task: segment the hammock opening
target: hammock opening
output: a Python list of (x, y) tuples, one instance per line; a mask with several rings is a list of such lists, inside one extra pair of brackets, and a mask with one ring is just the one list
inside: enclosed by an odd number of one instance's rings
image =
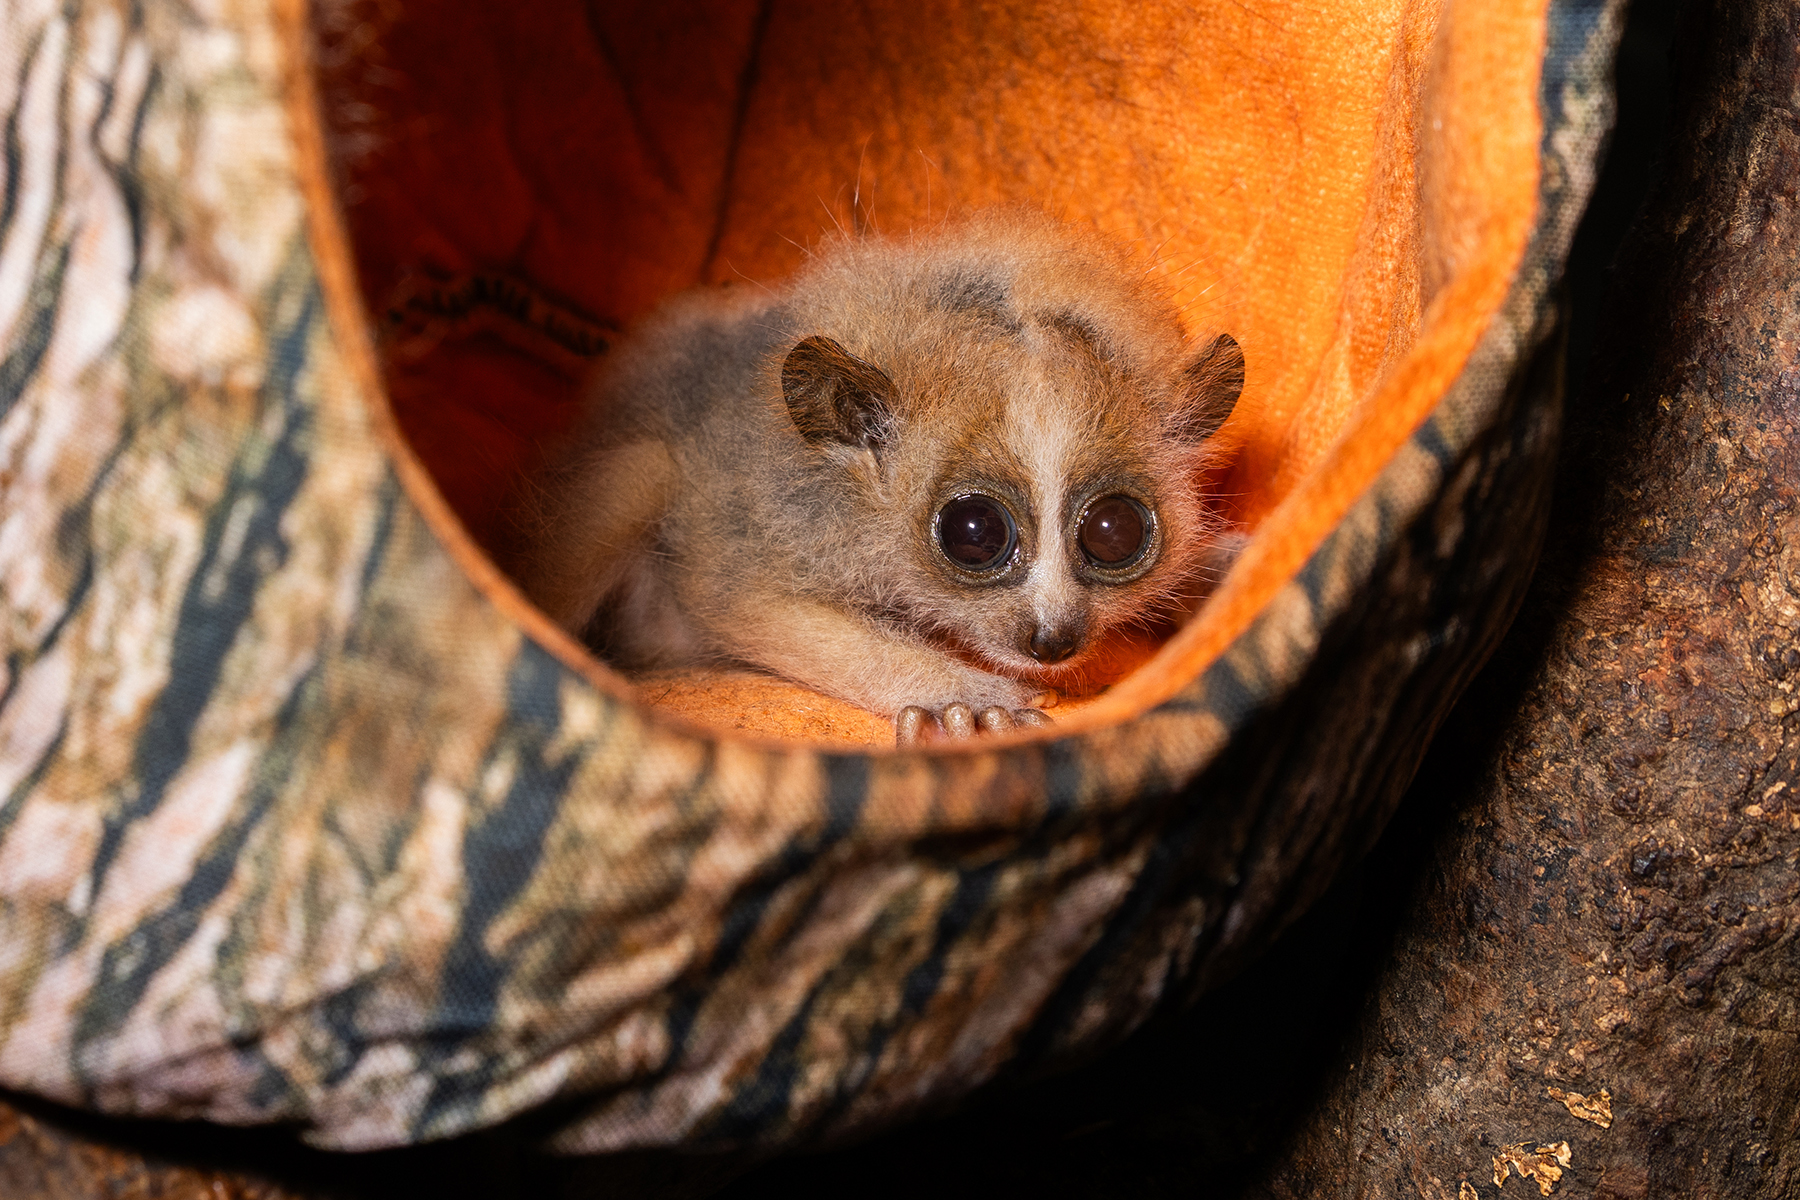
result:
[[(1174, 694), (1250, 624), (1445, 392), (1499, 304), (1523, 246), (1535, 205), (1541, 1), (1449, 9), (1426, 0), (1325, 9), (1286, 0), (1205, 7), (1107, 3), (1067, 11), (1022, 3), (968, 7), (946, 0), (861, 6), (708, 0), (619, 5), (323, 0), (314, 7), (315, 59), (335, 185), (396, 426), (476, 544), (504, 548), (506, 498), (570, 423), (593, 365), (622, 328), (670, 294), (699, 282), (783, 280), (834, 224), (901, 233), (997, 204), (1027, 202), (1123, 241), (1172, 288), (1190, 328), (1229, 331), (1245, 350), (1247, 385), (1224, 434), (1234, 450), (1215, 487), (1225, 513), (1255, 537), (1210, 604), (1165, 643), (1122, 648), (1122, 664), (1143, 663), (1103, 696), (1059, 712), (1059, 730), (1124, 718)], [(643, 685), (642, 700), (714, 728), (817, 741), (892, 744), (889, 721), (784, 684), (748, 678), (681, 676)]]

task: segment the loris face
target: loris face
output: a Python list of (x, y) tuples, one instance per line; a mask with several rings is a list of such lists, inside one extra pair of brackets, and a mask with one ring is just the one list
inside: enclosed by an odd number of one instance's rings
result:
[(1066, 420), (1028, 430), (1011, 418), (981, 432), (984, 444), (975, 456), (954, 456), (913, 514), (911, 611), (932, 614), (934, 632), (997, 673), (1055, 684), (1078, 672), (1108, 631), (1133, 620), (1152, 618), (1184, 580), (1180, 551), (1198, 515), (1176, 495), (1165, 499), (1146, 449)]
[(881, 616), (996, 674), (1077, 691), (1097, 646), (1123, 625), (1153, 622), (1195, 580), (1207, 519), (1195, 489), (1207, 439), (1229, 412), (1242, 382), (1242, 353), (1230, 337), (1216, 338), (1195, 354), (1149, 354), (1075, 314), (1062, 311), (1040, 316), (932, 312), (854, 354), (834, 339), (815, 334), (796, 345), (783, 366), (783, 391), (797, 429), (836, 457), (858, 484), (861, 584)]

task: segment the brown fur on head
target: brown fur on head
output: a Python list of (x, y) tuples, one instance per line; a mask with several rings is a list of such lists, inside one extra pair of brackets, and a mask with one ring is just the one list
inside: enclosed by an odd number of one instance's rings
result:
[[(1243, 385), (1243, 357), (1234, 339), (1220, 335), (1190, 347), (1170, 305), (1108, 247), (1039, 218), (1010, 212), (969, 224), (922, 251), (916, 244), (848, 241), (829, 247), (789, 291), (781, 323), (799, 336), (781, 362), (781, 391), (794, 427), (815, 453), (835, 464), (843, 481), (832, 502), (857, 513), (862, 534), (850, 542), (798, 551), (807, 559), (821, 552), (834, 561), (821, 567), (878, 606), (882, 615), (997, 673), (1065, 688), (1106, 632), (1162, 615), (1195, 582), (1209, 528), (1195, 482), (1208, 457), (1207, 441), (1227, 417)], [(974, 570), (947, 552), (941, 530), (945, 507), (963, 497), (992, 498), (1010, 519), (1012, 548)], [(1097, 501), (1123, 496), (1144, 524), (1143, 552), (1110, 568), (1082, 550), (1080, 526)]]

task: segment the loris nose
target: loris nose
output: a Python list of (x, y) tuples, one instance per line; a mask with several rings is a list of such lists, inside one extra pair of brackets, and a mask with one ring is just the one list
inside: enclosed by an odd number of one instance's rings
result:
[(1078, 646), (1080, 639), (1078, 631), (1069, 626), (1045, 626), (1040, 625), (1035, 630), (1029, 642), (1029, 652), (1034, 659), (1045, 664), (1057, 663), (1070, 657)]

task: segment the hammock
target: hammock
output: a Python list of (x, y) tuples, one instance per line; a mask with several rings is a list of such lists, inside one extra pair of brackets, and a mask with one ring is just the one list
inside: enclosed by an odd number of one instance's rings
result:
[[(1561, 373), (1555, 288), (1607, 124), (1617, 5), (1566, 0), (1083, 6), (701, 2), (643, 6), (257, 2), (222, 7), (15, 0), (0, 17), (0, 983), (0, 1085), (112, 1113), (297, 1125), (322, 1146), (369, 1149), (459, 1134), (551, 1102), (563, 1149), (791, 1144), (860, 1130), (1096, 1048), (1223, 978), (1309, 904), (1377, 834), (1440, 717), (1494, 644), (1520, 596), (1543, 527)], [(1209, 604), (1127, 678), (1037, 738), (895, 752), (886, 723), (773, 682), (709, 676), (634, 689), (534, 611), (490, 561), (503, 495), (572, 412), (584, 373), (624, 323), (694, 281), (782, 278), (832, 219), (899, 231), (1017, 199), (1111, 232), (1166, 269), (1191, 321), (1232, 331), (1250, 364), (1219, 489), (1250, 543)]]

